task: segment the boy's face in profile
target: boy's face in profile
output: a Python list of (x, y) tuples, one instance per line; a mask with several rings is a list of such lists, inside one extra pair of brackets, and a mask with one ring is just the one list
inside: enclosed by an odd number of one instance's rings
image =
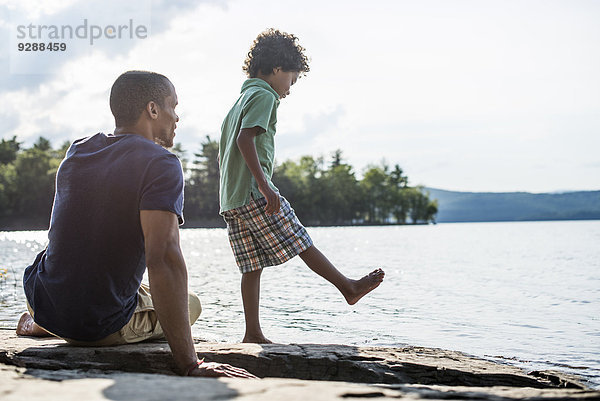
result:
[(267, 81), (272, 88), (278, 93), (281, 99), (285, 98), (286, 96), (290, 94), (290, 88), (297, 80), (299, 76), (299, 71), (283, 71), (280, 66), (274, 69), (272, 74), (268, 77)]

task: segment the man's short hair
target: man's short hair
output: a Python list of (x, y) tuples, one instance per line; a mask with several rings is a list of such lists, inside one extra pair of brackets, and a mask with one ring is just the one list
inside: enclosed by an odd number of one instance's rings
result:
[(166, 97), (172, 94), (172, 84), (168, 78), (163, 75), (154, 72), (144, 71), (127, 71), (118, 77), (111, 88), (110, 99), (110, 106), (117, 127), (121, 127), (134, 125), (149, 102), (153, 101), (157, 104), (164, 109)]
[(259, 72), (263, 74), (268, 75), (272, 73), (274, 68), (280, 67), (285, 71), (298, 71), (302, 76), (310, 70), (307, 57), (304, 53), (305, 49), (297, 43), (298, 39), (296, 36), (271, 28), (261, 33), (260, 33), (253, 43), (247, 55), (243, 68), (249, 78), (256, 78)]

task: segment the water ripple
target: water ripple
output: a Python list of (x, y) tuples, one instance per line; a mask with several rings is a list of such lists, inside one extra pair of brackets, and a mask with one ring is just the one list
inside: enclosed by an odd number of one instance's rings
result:
[[(287, 343), (343, 343), (353, 345), (403, 346), (407, 344), (452, 349), (520, 366), (530, 370), (555, 369), (582, 375), (594, 386), (600, 387), (600, 320), (597, 307), (600, 303), (599, 272), (600, 248), (596, 245), (600, 234), (600, 221), (585, 222), (558, 222), (439, 224), (435, 226), (393, 227), (310, 228), (309, 232), (318, 246), (341, 271), (353, 278), (360, 277), (376, 265), (386, 269), (386, 280), (378, 289), (354, 306), (348, 306), (334, 287), (317, 276), (297, 258), (281, 266), (264, 269), (261, 285), (261, 318), (265, 334), (275, 341)], [(188, 229), (181, 232), (182, 246), (188, 267), (190, 289), (200, 296), (204, 309), (201, 318), (193, 327), (193, 335), (210, 341), (237, 342), (243, 337), (244, 321), (240, 292), (240, 276), (228, 243), (226, 231), (221, 229)], [(9, 267), (8, 277), (0, 283), (0, 327), (14, 327), (24, 308), (21, 279), (23, 270), (46, 244), (46, 232), (0, 232), (0, 268)]]

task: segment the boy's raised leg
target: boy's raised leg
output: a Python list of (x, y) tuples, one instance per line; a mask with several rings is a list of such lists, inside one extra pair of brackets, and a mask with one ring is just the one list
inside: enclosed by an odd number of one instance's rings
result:
[(262, 269), (251, 272), (242, 274), (241, 285), (241, 289), (243, 305), (245, 317), (246, 328), (244, 337), (242, 342), (251, 343), (273, 343), (266, 338), (262, 332), (260, 325), (259, 316), (260, 286), (260, 278)]
[(382, 269), (377, 269), (358, 280), (349, 279), (336, 269), (334, 265), (313, 245), (299, 255), (309, 268), (324, 278), (335, 286), (342, 294), (350, 305), (357, 303), (360, 299), (378, 286), (383, 281), (385, 273)]

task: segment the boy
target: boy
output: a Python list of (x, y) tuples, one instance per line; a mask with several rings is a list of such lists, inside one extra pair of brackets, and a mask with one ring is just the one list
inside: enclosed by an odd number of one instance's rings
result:
[(259, 320), (260, 276), (263, 268), (283, 263), (298, 254), (309, 268), (337, 287), (350, 305), (355, 304), (358, 300), (378, 286), (384, 278), (384, 273), (380, 268), (358, 280), (349, 279), (339, 272), (315, 246), (286, 199), (281, 196), (271, 181), (274, 157), (274, 138), (277, 118), (276, 113), (280, 100), (290, 94), (290, 88), (301, 75), (309, 71), (308, 60), (295, 36), (270, 28), (258, 36), (250, 49), (243, 68), (248, 77), (242, 86), (241, 95), (226, 117), (222, 125), (219, 152), (221, 213), (227, 223), (229, 239), (239, 268), (242, 274), (241, 287), (246, 326), (243, 342), (271, 343), (263, 334)]

